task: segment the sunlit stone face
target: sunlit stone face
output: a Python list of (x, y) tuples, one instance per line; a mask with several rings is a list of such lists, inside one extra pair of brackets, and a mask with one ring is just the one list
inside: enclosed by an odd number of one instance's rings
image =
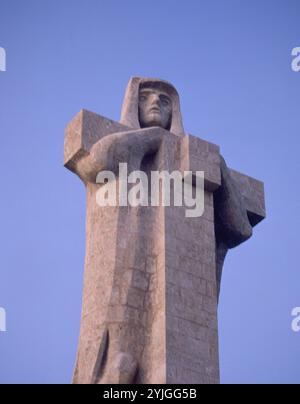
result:
[(140, 126), (143, 128), (157, 126), (161, 127), (165, 129), (169, 130), (172, 116), (172, 103), (171, 99), (167, 93), (159, 89), (153, 88), (141, 88), (139, 95), (139, 116)]

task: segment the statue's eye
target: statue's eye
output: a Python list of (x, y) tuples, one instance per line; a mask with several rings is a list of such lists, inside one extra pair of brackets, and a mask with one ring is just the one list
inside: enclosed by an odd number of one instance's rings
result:
[(161, 101), (163, 106), (169, 106), (170, 105), (170, 101), (166, 98), (164, 96)]
[(139, 98), (140, 101), (142, 102), (146, 101), (147, 97), (145, 95), (141, 95)]

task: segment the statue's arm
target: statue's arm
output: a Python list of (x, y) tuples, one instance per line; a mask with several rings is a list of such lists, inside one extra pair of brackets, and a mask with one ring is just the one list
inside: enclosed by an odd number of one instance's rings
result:
[(247, 210), (241, 193), (239, 189), (231, 175), (229, 170), (223, 157), (221, 155), (221, 187), (215, 192), (214, 197), (215, 224), (216, 244), (216, 273), (218, 293), (219, 298), (223, 267), (225, 258), (229, 249), (237, 246), (247, 240), (252, 236), (252, 227), (248, 218)]
[(117, 176), (119, 167), (119, 163), (127, 163), (129, 172), (133, 170), (139, 170), (142, 161), (145, 155), (156, 152), (159, 148), (162, 140), (162, 133), (151, 128), (150, 128), (146, 130), (122, 132), (120, 133), (111, 134), (101, 139), (93, 146), (88, 154), (80, 159), (76, 165), (76, 172), (85, 183), (90, 182), (96, 182), (97, 175), (100, 171), (107, 170), (114, 172)]
[(242, 195), (230, 173), (229, 169), (227, 167), (225, 160), (221, 156), (221, 187), (216, 192), (214, 196), (215, 212), (216, 234), (218, 243), (225, 244), (228, 248), (232, 248), (240, 244), (249, 239), (252, 235), (252, 227), (248, 218), (247, 211)]

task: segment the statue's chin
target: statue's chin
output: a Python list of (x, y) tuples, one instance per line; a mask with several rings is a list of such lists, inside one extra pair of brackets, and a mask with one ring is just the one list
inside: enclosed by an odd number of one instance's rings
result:
[(152, 119), (145, 122), (141, 122), (141, 126), (142, 128), (153, 127), (158, 127), (165, 128), (160, 119)]

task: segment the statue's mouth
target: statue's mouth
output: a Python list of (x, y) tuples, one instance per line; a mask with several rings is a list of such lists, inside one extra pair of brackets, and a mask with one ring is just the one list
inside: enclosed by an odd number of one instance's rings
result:
[(158, 108), (151, 108), (150, 111), (150, 113), (156, 113), (160, 114), (160, 109)]

